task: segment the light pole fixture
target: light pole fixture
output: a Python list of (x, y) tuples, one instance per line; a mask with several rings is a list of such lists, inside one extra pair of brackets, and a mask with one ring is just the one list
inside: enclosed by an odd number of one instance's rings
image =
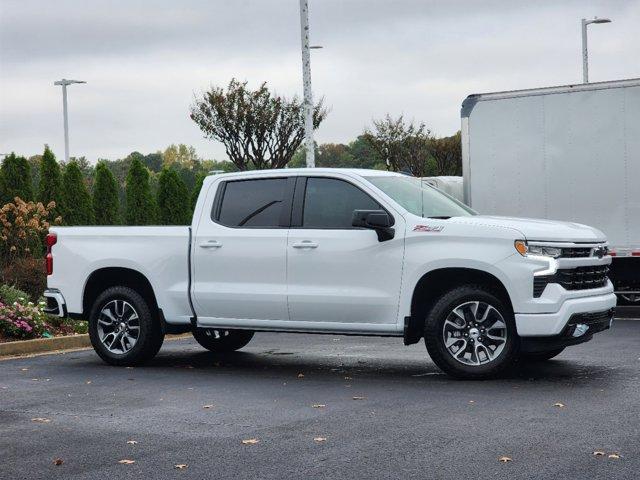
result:
[(583, 18), (581, 21), (582, 33), (582, 48), (583, 70), (583, 83), (588, 83), (588, 60), (587, 37), (587, 26), (591, 24), (596, 24), (611, 23), (611, 19), (594, 17), (594, 19), (587, 20)]
[(61, 79), (63, 80), (53, 82), (55, 86), (62, 86), (63, 102), (63, 113), (64, 129), (65, 151), (65, 163), (69, 163), (69, 147), (68, 124), (67, 97), (67, 86), (73, 84), (81, 84), (86, 83), (86, 81)]
[(305, 139), (306, 155), (306, 165), (309, 169), (315, 167), (314, 143), (313, 134), (313, 103), (311, 85), (310, 54), (310, 49), (314, 49), (323, 48), (320, 46), (309, 46), (309, 39), (308, 0), (300, 0), (300, 15), (301, 37), (302, 60), (303, 78), (303, 98), (304, 120)]

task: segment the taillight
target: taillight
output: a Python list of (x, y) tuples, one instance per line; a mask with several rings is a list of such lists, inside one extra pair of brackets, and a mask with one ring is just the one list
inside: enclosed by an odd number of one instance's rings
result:
[(57, 242), (57, 235), (54, 233), (48, 233), (45, 239), (45, 243), (47, 247), (46, 255), (45, 260), (46, 271), (47, 275), (52, 275), (53, 271), (53, 261), (52, 248)]

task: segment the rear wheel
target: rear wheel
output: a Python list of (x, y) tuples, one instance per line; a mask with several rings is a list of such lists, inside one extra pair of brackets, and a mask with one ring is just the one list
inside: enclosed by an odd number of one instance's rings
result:
[(564, 346), (563, 348), (559, 348), (552, 350), (543, 352), (527, 353), (522, 353), (520, 356), (521, 360), (528, 362), (537, 362), (546, 361), (551, 359), (555, 357), (564, 351)]
[(141, 364), (155, 356), (163, 343), (164, 336), (158, 319), (152, 314), (148, 302), (136, 291), (128, 287), (116, 286), (106, 290), (99, 295), (92, 308), (89, 320), (89, 333), (92, 345), (97, 354), (107, 363), (118, 366), (129, 366)]
[(254, 331), (242, 330), (228, 330), (209, 328), (197, 328), (193, 333), (195, 340), (207, 350), (218, 353), (224, 353), (239, 350), (248, 344), (254, 335)]
[(518, 344), (513, 313), (509, 307), (491, 291), (480, 285), (467, 285), (452, 289), (441, 296), (432, 307), (425, 320), (425, 343), (432, 360), (446, 373), (457, 378), (472, 379), (482, 379), (496, 376), (512, 365), (517, 357)]

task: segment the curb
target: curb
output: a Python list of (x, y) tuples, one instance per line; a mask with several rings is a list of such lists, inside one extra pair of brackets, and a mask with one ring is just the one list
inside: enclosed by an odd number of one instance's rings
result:
[[(0, 358), (47, 353), (57, 353), (61, 351), (70, 350), (87, 349), (92, 348), (88, 333), (68, 336), (15, 341), (0, 343)], [(185, 334), (171, 335), (165, 336), (165, 341), (191, 337), (190, 333)]]
[(88, 334), (81, 334), (68, 336), (15, 341), (0, 343), (0, 357), (4, 356), (23, 355), (39, 353), (60, 350), (74, 349), (91, 347), (90, 339)]

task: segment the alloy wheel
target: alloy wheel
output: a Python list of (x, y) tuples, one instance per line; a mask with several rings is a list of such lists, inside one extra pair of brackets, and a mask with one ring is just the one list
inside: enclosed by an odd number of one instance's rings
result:
[(101, 342), (111, 353), (118, 354), (124, 354), (130, 351), (138, 341), (140, 333), (140, 322), (137, 312), (131, 304), (123, 300), (112, 300), (103, 306), (99, 314), (97, 325), (98, 336)]
[(496, 308), (485, 302), (478, 301), (464, 302), (451, 310), (444, 323), (442, 331), (444, 344), (449, 354), (457, 361), (463, 364), (473, 366), (488, 364), (496, 359), (502, 352), (506, 344), (508, 333), (506, 323), (502, 315)]

